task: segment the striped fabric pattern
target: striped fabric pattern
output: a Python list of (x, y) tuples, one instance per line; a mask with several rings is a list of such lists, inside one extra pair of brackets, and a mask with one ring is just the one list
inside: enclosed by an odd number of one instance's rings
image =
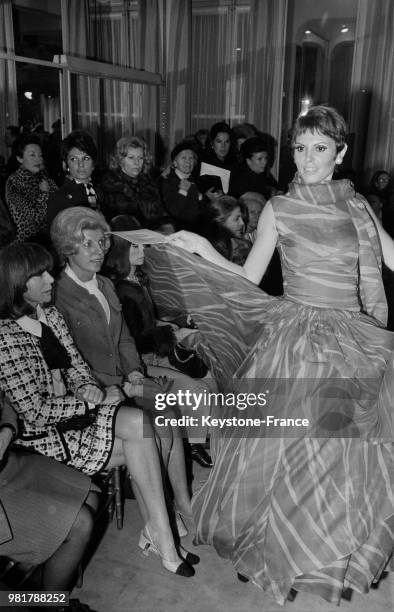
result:
[[(184, 310), (192, 315), (198, 326), (197, 348), (208, 360), (224, 391), (236, 388), (257, 391), (287, 380), (286, 393), (273, 393), (261, 415), (308, 417), (314, 426), (303, 433), (270, 432), (262, 427), (241, 437), (213, 428), (212, 441), (215, 464), (209, 477), (192, 502), (197, 526), (196, 542), (213, 545), (220, 556), (231, 559), (235, 570), (245, 575), (283, 604), (291, 587), (319, 595), (332, 602), (339, 602), (343, 588), (349, 587), (365, 593), (387, 565), (394, 547), (394, 460), (393, 456), (394, 334), (383, 329), (386, 307), (380, 275), (380, 259), (376, 232), (362, 201), (347, 181), (335, 181), (326, 185), (308, 186), (293, 184), (288, 195), (272, 199), (279, 236), (278, 245), (282, 260), (286, 295), (282, 298), (269, 297), (247, 281), (209, 263), (170, 246), (150, 248), (149, 273), (156, 300), (164, 312)], [(218, 408), (215, 416), (234, 415), (234, 409)], [(340, 382), (351, 385), (343, 391)]]

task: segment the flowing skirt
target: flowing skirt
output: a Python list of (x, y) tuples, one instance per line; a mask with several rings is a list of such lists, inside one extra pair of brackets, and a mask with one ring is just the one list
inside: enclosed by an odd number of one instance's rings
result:
[[(169, 310), (177, 305), (193, 317), (201, 332), (196, 347), (209, 362), (224, 393), (224, 401), (217, 404), (214, 417), (228, 419), (223, 427), (212, 426), (214, 466), (207, 481), (192, 500), (197, 529), (196, 542), (214, 546), (220, 556), (231, 559), (235, 569), (272, 594), (279, 603), (283, 604), (291, 588), (315, 593), (332, 602), (338, 602), (346, 586), (365, 593), (387, 565), (394, 549), (394, 472), (392, 399), (394, 395), (393, 334), (383, 329), (371, 318), (359, 312), (309, 307), (285, 298), (271, 298), (247, 282), (192, 256), (174, 251), (157, 260), (152, 253), (151, 272), (163, 308)], [(240, 409), (236, 402), (227, 404), (227, 394), (236, 397), (263, 393), (266, 401)], [(249, 417), (261, 420), (259, 425), (238, 427), (234, 420)], [(282, 426), (291, 417), (309, 422), (306, 427)], [(267, 417), (277, 418), (279, 427), (268, 426)], [(168, 296), (163, 299), (163, 282)]]

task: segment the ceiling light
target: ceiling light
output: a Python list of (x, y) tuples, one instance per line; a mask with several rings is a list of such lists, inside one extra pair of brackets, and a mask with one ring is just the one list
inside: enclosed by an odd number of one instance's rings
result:
[(342, 32), (340, 33), (346, 33), (350, 30), (349, 29), (345, 24), (344, 27), (343, 25), (340, 31)]
[(307, 29), (306, 31), (305, 29), (305, 34), (311, 34), (312, 33), (311, 30)]
[(25, 90), (24, 95), (28, 100), (32, 100), (33, 96), (33, 93), (30, 91), (26, 91)]

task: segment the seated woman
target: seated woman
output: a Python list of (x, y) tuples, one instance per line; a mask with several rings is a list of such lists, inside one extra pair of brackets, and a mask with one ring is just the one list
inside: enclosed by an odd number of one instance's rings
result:
[(266, 198), (261, 194), (256, 192), (250, 191), (246, 191), (240, 198), (240, 202), (246, 206), (248, 214), (248, 218), (246, 227), (245, 232), (245, 238), (249, 239), (249, 235), (253, 233), (257, 228), (259, 218), (264, 207), (266, 202)]
[(46, 227), (46, 216), (49, 196), (58, 190), (57, 185), (44, 171), (42, 151), (39, 136), (29, 135), (19, 139), (15, 144), (16, 157), (20, 165), (19, 169), (8, 177), (6, 185), (6, 202), (16, 227), (16, 240), (21, 241), (36, 239), (42, 240)]
[[(150, 380), (144, 377), (143, 366), (133, 340), (122, 315), (122, 309), (111, 281), (107, 278), (97, 274), (102, 267), (106, 250), (109, 246), (108, 225), (101, 214), (81, 207), (75, 207), (63, 211), (55, 219), (51, 228), (51, 238), (60, 259), (65, 265), (56, 283), (55, 292), (55, 304), (64, 317), (78, 349), (91, 369), (93, 375), (100, 385), (109, 387), (122, 396), (131, 397), (138, 393), (142, 396), (147, 393), (152, 384)], [(191, 517), (190, 498), (187, 487), (182, 438), (177, 436), (172, 437), (172, 428), (158, 428), (164, 462), (174, 494), (176, 509), (182, 516)], [(159, 393), (163, 390), (158, 386), (153, 390)]]
[(237, 157), (232, 142), (231, 128), (226, 122), (218, 122), (211, 127), (209, 135), (210, 137), (210, 144), (206, 151), (201, 158), (201, 161), (210, 164), (232, 171), (238, 166)]
[(244, 239), (244, 235), (247, 216), (247, 210), (241, 202), (230, 196), (221, 196), (211, 202), (207, 210), (206, 218), (199, 228), (199, 233), (207, 238), (223, 256), (230, 260), (240, 264), (245, 260), (251, 248), (251, 243)]
[(150, 173), (151, 159), (148, 153), (146, 143), (140, 138), (133, 136), (121, 138), (116, 144), (116, 148), (111, 161), (111, 170), (103, 176), (101, 184), (104, 194), (105, 207), (103, 211), (108, 221), (117, 215), (123, 214), (132, 215), (144, 226), (164, 214), (160, 193), (156, 180)]
[(194, 570), (178, 555), (171, 530), (164, 497), (158, 452), (152, 429), (140, 410), (121, 405), (123, 394), (115, 387), (100, 387), (76, 348), (63, 318), (57, 309), (51, 305), (53, 279), (49, 272), (53, 264), (52, 257), (42, 246), (33, 243), (10, 244), (0, 251), (0, 284), (2, 288), (0, 299), (0, 386), (8, 396), (20, 418), (21, 426), (18, 444), (71, 466), (89, 475), (95, 474), (104, 468), (126, 465), (134, 481), (136, 494), (145, 525), (141, 533), (140, 546), (161, 556), (162, 565), (171, 572), (188, 577), (194, 575)]
[[(373, 174), (366, 195), (367, 199), (371, 205), (373, 210), (378, 218), (383, 221), (383, 225), (390, 235), (394, 235), (394, 225), (393, 220), (394, 216), (392, 212), (393, 206), (390, 207), (390, 201), (393, 196), (393, 188), (391, 179), (389, 173), (383, 170), (378, 170)], [(390, 209), (391, 215), (391, 217), (388, 222), (388, 217), (390, 217), (387, 213)]]
[[(53, 591), (71, 591), (75, 583), (78, 567), (92, 534), (93, 526), (93, 513), (97, 505), (95, 493), (90, 490), (91, 482), (89, 477), (80, 472), (41, 455), (19, 450), (10, 450), (10, 444), (17, 436), (17, 417), (8, 399), (0, 392), (0, 558), (12, 566), (11, 560), (18, 566), (20, 577), (25, 574), (37, 589)], [(89, 612), (89, 607), (72, 599), (73, 611)], [(20, 583), (12, 583), (10, 587), (19, 587)], [(9, 577), (6, 573), (4, 581)], [(55, 608), (60, 611), (65, 608)]]
[(254, 136), (245, 140), (241, 146), (240, 151), (243, 162), (239, 168), (231, 174), (230, 180), (229, 193), (234, 197), (238, 198), (246, 192), (251, 191), (259, 193), (268, 199), (279, 192), (279, 185), (270, 172), (268, 145), (262, 137)]
[[(108, 253), (102, 270), (113, 282), (122, 307), (124, 318), (131, 333), (135, 340), (138, 351), (143, 356), (148, 376), (166, 376), (175, 381), (170, 391), (185, 390), (199, 394), (210, 391), (210, 381), (201, 380), (207, 373), (207, 368), (194, 352), (188, 350), (177, 340), (177, 336), (182, 337), (187, 330), (177, 326), (158, 324), (154, 303), (149, 292), (149, 282), (141, 267), (144, 262), (144, 249), (142, 245), (137, 246), (118, 236), (113, 236), (113, 243)], [(206, 442), (207, 426), (193, 427), (186, 428), (190, 445), (191, 457), (203, 467), (212, 467), (212, 459), (201, 444)], [(198, 410), (192, 415), (199, 418), (210, 414), (210, 405), (199, 406)]]
[(48, 204), (47, 221), (48, 230), (52, 221), (59, 212), (64, 209), (73, 206), (85, 206), (99, 211), (102, 206), (102, 195), (100, 189), (93, 186), (93, 180), (92, 175), (97, 159), (98, 154), (96, 145), (93, 139), (89, 133), (83, 130), (75, 130), (68, 135), (61, 143), (61, 153), (64, 167), (67, 173), (66, 177), (62, 186), (49, 200)]
[(162, 195), (165, 207), (168, 213), (180, 228), (193, 228), (200, 220), (205, 211), (206, 199), (200, 191), (196, 183), (197, 177), (196, 171), (197, 159), (196, 148), (194, 142), (185, 140), (176, 145), (171, 153), (172, 167), (168, 175), (162, 177), (161, 188)]

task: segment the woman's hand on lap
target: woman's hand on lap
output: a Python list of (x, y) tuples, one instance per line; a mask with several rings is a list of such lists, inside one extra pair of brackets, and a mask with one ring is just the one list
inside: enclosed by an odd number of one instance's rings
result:
[(103, 405), (109, 405), (118, 404), (124, 400), (125, 395), (121, 388), (115, 385), (110, 385), (105, 388), (105, 392), (103, 400), (100, 403)]
[(77, 392), (76, 391), (76, 396), (86, 402), (97, 404), (101, 404), (104, 398), (104, 394), (102, 390), (97, 386), (92, 384), (88, 384), (79, 388)]

